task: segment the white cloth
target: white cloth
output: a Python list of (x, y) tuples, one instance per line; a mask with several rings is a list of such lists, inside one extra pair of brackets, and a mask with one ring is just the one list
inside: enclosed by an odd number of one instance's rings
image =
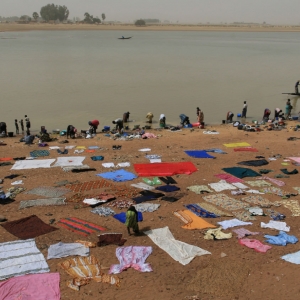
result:
[(43, 160), (38, 159), (36, 160), (24, 160), (16, 161), (11, 170), (16, 170), (29, 169), (46, 168), (50, 168), (51, 164), (56, 160), (54, 159), (41, 159)]
[(130, 167), (130, 163), (128, 162), (120, 162), (122, 163), (118, 163), (116, 167)]
[(175, 239), (167, 226), (163, 228), (154, 229), (144, 232), (156, 245), (165, 251), (175, 260), (179, 262), (183, 265), (185, 265), (189, 263), (193, 260), (195, 256), (201, 256), (207, 254), (212, 254), (207, 251), (196, 246), (192, 245), (179, 241)]
[(93, 198), (86, 198), (88, 199), (84, 199), (83, 202), (84, 203), (90, 205), (95, 205), (101, 202), (100, 200)]
[(140, 212), (153, 212), (157, 210), (160, 206), (160, 204), (148, 203), (142, 203), (134, 205), (137, 211)]
[(252, 225), (252, 223), (250, 222), (244, 222), (237, 219), (230, 219), (232, 220), (227, 220), (220, 222), (216, 222), (220, 225), (221, 225), (223, 229), (227, 229), (233, 227), (239, 226)]
[(66, 148), (64, 149), (72, 149), (76, 147), (73, 145), (69, 145), (64, 147)]
[(261, 228), (270, 228), (284, 231), (289, 232), (291, 227), (287, 226), (286, 222), (285, 222), (270, 220), (269, 223), (267, 223), (261, 222)]
[(56, 163), (51, 167), (57, 167), (74, 166), (82, 166), (82, 163), (85, 158), (84, 156), (71, 157), (67, 156), (68, 157), (58, 157)]
[(79, 154), (84, 152), (84, 149), (77, 149), (75, 150), (74, 151), (74, 155), (75, 153)]
[(110, 163), (102, 163), (102, 166), (106, 168), (114, 168), (115, 166), (113, 162), (108, 162)]
[(219, 182), (215, 183), (209, 183), (208, 185), (212, 188), (217, 192), (219, 192), (225, 190), (233, 190), (237, 189), (236, 187), (231, 184), (228, 183), (224, 180), (220, 180)]
[(259, 192), (261, 191), (250, 189), (252, 190), (248, 190), (245, 192), (249, 193), (256, 194), (266, 194), (262, 192)]
[(64, 243), (60, 242), (58, 243), (50, 246), (48, 250), (48, 254), (47, 259), (51, 259), (65, 257), (73, 255), (85, 256), (89, 256), (90, 252), (90, 249), (79, 243)]
[(18, 240), (9, 242), (1, 243), (0, 246), (0, 280), (3, 280), (7, 278), (28, 274), (39, 273), (43, 273), (50, 272), (49, 267), (43, 255), (36, 246), (34, 239), (29, 239), (25, 240)]
[(49, 146), (49, 150), (53, 150), (60, 149), (60, 147), (58, 146)]
[(161, 114), (159, 120), (163, 119), (165, 116), (164, 114)]
[(262, 209), (259, 207), (252, 207), (248, 209), (251, 214), (254, 215), (262, 215), (264, 214)]
[(136, 184), (131, 184), (131, 186), (141, 189), (146, 190), (152, 190), (156, 188), (154, 187), (149, 185), (141, 182)]
[(149, 159), (150, 163), (161, 163), (161, 159), (150, 159), (150, 161)]
[(24, 159), (29, 160), (33, 160), (38, 158), (36, 157), (27, 157)]
[(68, 166), (62, 167), (63, 171), (68, 172), (73, 170), (74, 169), (89, 169), (91, 168), (87, 165), (78, 166), (70, 165), (72, 166)]
[(242, 183), (238, 182), (237, 183), (233, 183), (231, 184), (240, 189), (248, 189), (248, 186), (247, 186)]
[(281, 257), (282, 259), (291, 263), (298, 264), (300, 264), (300, 251), (297, 252), (285, 255)]
[(138, 151), (144, 152), (151, 151), (151, 149), (149, 148), (143, 148), (138, 150)]
[(19, 181), (15, 181), (10, 184), (12, 185), (19, 185), (24, 184), (22, 180), (17, 180)]

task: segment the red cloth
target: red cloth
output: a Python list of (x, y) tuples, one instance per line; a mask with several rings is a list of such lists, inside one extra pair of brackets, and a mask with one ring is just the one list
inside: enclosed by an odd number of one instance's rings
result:
[(229, 183), (233, 183), (241, 182), (245, 181), (241, 179), (236, 177), (229, 174), (218, 174), (214, 175), (214, 176), (224, 180)]
[(91, 123), (92, 125), (98, 127), (98, 125), (101, 123), (97, 120), (92, 120)]
[(257, 152), (259, 151), (255, 148), (251, 147), (237, 147), (239, 148), (234, 148), (234, 150), (235, 152), (240, 151), (256, 152)]
[(135, 171), (137, 172), (139, 176), (170, 176), (178, 174), (190, 174), (197, 171), (197, 169), (193, 163), (191, 162), (181, 162), (177, 163), (158, 163), (138, 164), (134, 164)]
[(0, 158), (0, 161), (6, 161), (13, 160), (13, 158), (9, 157), (3, 157), (5, 158)]

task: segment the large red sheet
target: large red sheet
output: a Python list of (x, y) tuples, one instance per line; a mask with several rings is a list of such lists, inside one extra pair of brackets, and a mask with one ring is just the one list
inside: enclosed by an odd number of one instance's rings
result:
[(174, 162), (170, 163), (156, 163), (138, 164), (134, 164), (135, 171), (137, 172), (139, 176), (170, 176), (178, 174), (190, 174), (197, 171), (197, 169), (193, 163), (191, 162)]

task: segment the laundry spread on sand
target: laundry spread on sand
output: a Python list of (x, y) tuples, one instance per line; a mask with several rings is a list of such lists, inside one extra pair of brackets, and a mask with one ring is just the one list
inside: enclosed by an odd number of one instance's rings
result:
[(250, 213), (252, 216), (263, 216), (264, 214), (263, 210), (261, 209), (263, 208), (257, 207), (251, 207), (247, 209)]
[(143, 149), (139, 149), (138, 151), (143, 152), (148, 152), (152, 150), (149, 148), (141, 148)]
[(12, 167), (11, 170), (16, 170), (31, 169), (46, 168), (50, 168), (52, 163), (56, 160), (54, 159), (41, 159), (43, 160), (38, 159), (36, 160), (24, 160), (16, 161)]
[(237, 164), (241, 165), (252, 166), (260, 166), (269, 164), (269, 162), (267, 160), (263, 159), (259, 160), (253, 160), (238, 162)]
[(216, 218), (220, 216), (213, 213), (209, 212), (206, 210), (200, 207), (199, 205), (195, 204), (187, 204), (189, 205), (185, 205), (185, 207), (199, 217), (210, 218)]
[(68, 172), (70, 171), (74, 172), (76, 170), (78, 173), (78, 170), (86, 171), (87, 169), (87, 171), (90, 170), (96, 171), (96, 169), (92, 168), (91, 169), (88, 165), (84, 164), (85, 165), (77, 166), (74, 165), (62, 167), (62, 169), (64, 172)]
[(173, 259), (177, 261), (183, 265), (187, 265), (189, 263), (193, 260), (195, 256), (200, 256), (208, 254), (212, 254), (207, 251), (196, 246), (191, 245), (180, 241), (175, 239), (167, 226), (163, 228), (154, 229), (144, 232), (155, 244), (169, 254)]
[(220, 216), (231, 217), (233, 216), (232, 213), (226, 212), (208, 203), (202, 202), (204, 203), (197, 203), (198, 206), (207, 211), (211, 213), (215, 213), (213, 214)]
[(50, 154), (48, 150), (35, 150), (31, 152), (30, 151), (30, 156), (33, 157), (38, 157), (49, 156), (49, 154)]
[(295, 189), (299, 194), (300, 192), (300, 187), (293, 187), (293, 189)]
[(209, 187), (205, 185), (193, 185), (195, 186), (191, 186), (187, 187), (187, 189), (197, 194), (202, 194), (206, 192), (207, 193), (214, 192), (213, 190), (209, 189)]
[(156, 187), (156, 191), (157, 190), (165, 192), (172, 192), (179, 191), (180, 189), (180, 188), (174, 185), (166, 185), (162, 186)]
[(271, 235), (264, 235), (264, 237), (268, 239), (264, 242), (266, 242), (274, 245), (285, 246), (288, 244), (294, 244), (298, 242), (298, 240), (295, 236), (291, 235), (289, 235), (283, 231), (280, 231), (278, 235), (275, 236)]
[(241, 226), (251, 225), (254, 223), (248, 222), (244, 222), (237, 219), (230, 219), (232, 220), (227, 220), (219, 222), (217, 222), (218, 224), (222, 226), (222, 228), (226, 230), (227, 229), (232, 227)]
[(272, 248), (271, 246), (266, 245), (262, 244), (259, 240), (253, 239), (240, 239), (238, 240), (240, 244), (252, 249), (253, 249), (258, 252), (264, 253), (268, 251), (268, 250)]
[(286, 169), (280, 169), (284, 174), (291, 175), (298, 174), (298, 170), (297, 169), (291, 170), (293, 171), (289, 171)]
[(48, 197), (54, 198), (58, 198), (65, 194), (66, 194), (70, 192), (70, 190), (66, 188), (48, 187), (41, 186), (36, 188), (35, 188), (26, 192), (26, 194), (33, 194)]
[(290, 227), (288, 226), (287, 226), (286, 222), (285, 222), (270, 220), (269, 223), (267, 223), (261, 222), (261, 228), (269, 228), (273, 229), (280, 230), (288, 232), (290, 231)]
[(257, 180), (253, 181), (246, 181), (247, 184), (253, 187), (262, 187), (267, 186), (271, 186), (273, 185), (269, 183), (264, 180)]
[(279, 186), (284, 186), (285, 184), (286, 183), (280, 180), (264, 176), (265, 177), (261, 177), (257, 179), (264, 179), (268, 180), (273, 183)]
[(27, 274), (38, 273), (43, 273), (50, 272), (49, 267), (43, 255), (37, 247), (34, 239), (29, 239), (25, 240), (20, 240), (2, 243), (0, 243), (0, 281), (8, 278)]
[(239, 148), (234, 148), (234, 151), (237, 152), (243, 151), (250, 152), (257, 152), (259, 151), (255, 148), (251, 147), (237, 147)]
[[(104, 160), (104, 156), (91, 156), (90, 158), (94, 161), (100, 161)], [(91, 149), (90, 151), (92, 151)]]
[(9, 161), (14, 159), (11, 157), (3, 157), (5, 158), (0, 158), (0, 161)]
[(68, 218), (62, 219), (56, 224), (68, 230), (82, 235), (87, 236), (96, 232), (106, 231), (106, 228), (99, 226), (96, 224), (82, 220), (78, 218), (72, 217)]
[(141, 182), (136, 184), (131, 184), (131, 186), (141, 189), (146, 190), (152, 190), (156, 188), (152, 186)]
[[(115, 214), (113, 217), (122, 223), (125, 224), (126, 220), (126, 212), (122, 212), (118, 214)], [(143, 220), (143, 216), (141, 212), (138, 212), (138, 222), (144, 221)]]
[(262, 197), (263, 196), (256, 195), (252, 195), (250, 196), (249, 196), (241, 198), (242, 201), (247, 201), (245, 202), (251, 203), (258, 206), (267, 208), (272, 206), (274, 204), (267, 199)]
[(56, 163), (51, 167), (58, 167), (75, 166), (80, 166), (84, 165), (81, 163), (84, 161), (85, 157), (86, 156), (78, 156), (74, 157), (69, 156), (65, 157), (58, 157)]
[(170, 176), (178, 174), (192, 174), (192, 173), (197, 171), (197, 169), (193, 163), (191, 162), (172, 162), (174, 163), (170, 163), (150, 164), (152, 163), (146, 164), (134, 164), (135, 171), (137, 172), (139, 176)]
[(213, 204), (221, 207), (229, 211), (238, 210), (248, 207), (248, 204), (245, 204), (244, 202), (231, 198), (224, 194), (217, 194), (213, 195), (209, 195), (202, 197), (204, 200)]
[(101, 247), (104, 246), (113, 244), (114, 245), (123, 246), (127, 240), (122, 238), (122, 233), (106, 233), (98, 235), (99, 242), (98, 240), (97, 246)]
[(222, 144), (226, 147), (231, 147), (229, 148), (240, 147), (250, 147), (251, 145), (246, 142), (241, 142), (237, 143), (234, 143)]
[(238, 239), (244, 238), (245, 236), (256, 235), (261, 234), (258, 232), (252, 232), (244, 228), (239, 228), (237, 229), (231, 230), (237, 234)]
[(248, 189), (248, 186), (247, 186), (240, 182), (235, 182), (237, 183), (233, 183), (231, 184), (239, 189)]
[(119, 200), (115, 200), (108, 203), (107, 205), (111, 207), (115, 207), (119, 209), (128, 208), (132, 205), (133, 205), (136, 203), (132, 200), (128, 199), (117, 199)]
[(243, 182), (243, 180), (234, 176), (233, 176), (229, 174), (218, 174), (214, 175), (214, 176), (224, 180), (229, 183), (239, 183)]
[(0, 225), (4, 228), (10, 233), (15, 236), (21, 239), (27, 239), (37, 237), (41, 235), (49, 233), (58, 229), (49, 225), (45, 223), (35, 215), (31, 215), (31, 216), (20, 219), (13, 221), (7, 222)]
[(292, 212), (292, 216), (300, 216), (300, 206), (298, 200), (279, 200), (281, 201), (276, 201), (280, 203), (285, 207), (287, 208)]
[(177, 201), (186, 195), (186, 193), (176, 192), (171, 192), (173, 193), (168, 193), (167, 195), (162, 197), (161, 200), (163, 200), (169, 202), (175, 202)]
[(119, 265), (113, 265), (110, 267), (109, 274), (118, 274), (125, 270), (129, 269), (127, 268), (132, 268), (138, 271), (143, 272), (153, 272), (152, 268), (150, 264), (145, 262), (147, 259), (152, 252), (152, 248), (151, 246), (145, 247), (147, 246), (130, 246), (126, 247), (120, 247), (116, 249), (116, 255), (120, 263)]
[(160, 185), (163, 183), (157, 178), (159, 177), (153, 177), (152, 180), (147, 178), (143, 178), (143, 180), (146, 184), (151, 186), (156, 185)]
[(108, 207), (100, 206), (98, 207), (96, 207), (91, 210), (91, 212), (99, 215), (100, 216), (108, 217), (108, 216), (116, 214), (115, 213), (115, 211)]
[(113, 162), (109, 162), (107, 163), (102, 163), (102, 166), (106, 168), (114, 168), (115, 166)]
[(220, 154), (226, 154), (228, 153), (218, 148), (209, 148), (211, 149), (206, 149), (202, 151), (217, 153)]
[(126, 171), (122, 169), (119, 170), (105, 173), (96, 174), (96, 176), (100, 176), (100, 177), (118, 182), (120, 182), (129, 181), (134, 179), (138, 177), (134, 174), (130, 172)]
[(160, 204), (148, 203), (142, 203), (134, 205), (137, 211), (140, 212), (153, 212), (157, 210), (160, 206)]
[(26, 190), (25, 188), (21, 187), (12, 187), (7, 190), (7, 194), (5, 194), (6, 197), (12, 199), (13, 199), (19, 194)]
[(242, 210), (244, 211), (236, 211), (232, 212), (234, 216), (238, 219), (242, 221), (252, 221), (257, 219), (248, 211)]
[(0, 283), (0, 299), (4, 300), (23, 299), (36, 299), (43, 299), (60, 300), (60, 286), (59, 288), (60, 281), (60, 277), (59, 273), (45, 273), (43, 274), (33, 274), (24, 276), (20, 276), (9, 279)]
[(260, 192), (266, 193), (267, 194), (271, 194), (278, 195), (278, 196), (282, 197), (288, 194), (288, 193), (284, 191), (279, 188), (275, 187), (265, 187), (261, 189), (260, 188)]
[(286, 157), (289, 159), (294, 161), (298, 163), (300, 163), (300, 157)]
[(189, 230), (196, 229), (213, 228), (217, 227), (214, 225), (209, 223), (203, 219), (199, 217), (192, 212), (188, 210), (178, 210), (173, 212), (174, 215), (182, 220), (182, 221), (186, 224), (181, 227), (185, 229), (191, 229)]
[(221, 169), (228, 173), (234, 176), (239, 178), (250, 177), (255, 177), (260, 176), (260, 174), (251, 169), (247, 168), (237, 167), (234, 167), (230, 168), (225, 168)]
[(222, 227), (221, 227), (214, 229), (210, 229), (205, 233), (204, 238), (204, 239), (209, 240), (219, 240), (228, 239), (232, 237), (232, 233), (227, 233), (227, 234), (221, 231), (222, 229)]
[(67, 199), (65, 198), (52, 198), (48, 199), (44, 199), (28, 200), (20, 201), (19, 209), (21, 209), (38, 206), (53, 206), (66, 205), (65, 200)]
[(300, 251), (297, 251), (297, 252), (289, 254), (287, 254), (281, 257), (284, 260), (288, 262), (296, 264), (300, 264)]
[(229, 183), (228, 183), (224, 180), (220, 180), (219, 182), (215, 183), (209, 183), (208, 185), (212, 188), (217, 192), (219, 192), (225, 190), (233, 190), (237, 189), (237, 188)]
[(214, 158), (212, 159), (216, 158), (216, 157), (209, 155), (206, 151), (202, 150), (187, 150), (185, 151), (184, 151), (187, 155), (195, 158)]
[(91, 250), (80, 243), (65, 243), (59, 242), (59, 243), (51, 245), (48, 249), (48, 254), (47, 259), (54, 259), (59, 258), (76, 255), (81, 256), (89, 256)]
[(69, 259), (57, 265), (62, 268), (65, 272), (74, 279), (66, 281), (66, 285), (73, 290), (78, 291), (80, 286), (85, 285), (89, 283), (91, 279), (97, 282), (108, 283), (113, 285), (120, 286), (120, 280), (117, 276), (104, 274), (100, 263), (95, 256), (92, 255), (87, 257), (78, 257)]

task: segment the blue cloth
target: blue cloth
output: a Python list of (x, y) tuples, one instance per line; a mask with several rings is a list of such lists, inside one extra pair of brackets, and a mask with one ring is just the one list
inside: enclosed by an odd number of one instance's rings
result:
[(209, 155), (206, 151), (202, 150), (189, 150), (185, 151), (186, 154), (192, 157), (197, 158), (216, 158), (216, 157)]
[[(121, 212), (121, 213), (113, 215), (113, 217), (122, 223), (125, 223), (126, 221), (126, 212)], [(141, 212), (138, 212), (138, 222), (144, 221), (143, 220), (143, 216)]]
[(135, 202), (137, 204), (148, 201), (157, 199), (156, 197), (149, 195), (145, 195), (147, 196), (140, 196), (133, 198), (132, 198)]
[(300, 264), (300, 251), (297, 252), (285, 255), (281, 257), (282, 259), (291, 263), (298, 264)]
[(216, 148), (212, 148), (210, 149), (205, 149), (204, 151), (208, 152), (212, 152), (220, 154), (226, 154), (228, 153), (220, 149)]
[(90, 158), (94, 161), (100, 161), (104, 160), (104, 157), (102, 156), (93, 156)]
[(267, 238), (266, 242), (267, 242), (274, 245), (285, 246), (289, 243), (294, 244), (298, 242), (298, 240), (295, 236), (289, 235), (286, 232), (280, 231), (278, 235), (274, 236), (270, 235), (266, 235), (263, 237)]
[(180, 190), (180, 188), (176, 186), (172, 185), (163, 185), (165, 186), (160, 186), (155, 189), (158, 190), (165, 192), (172, 192)]
[(249, 177), (253, 177), (260, 176), (262, 175), (258, 173), (253, 170), (248, 168), (237, 167), (233, 167), (231, 168), (225, 168), (221, 169), (228, 173), (236, 177), (240, 178)]
[(187, 204), (189, 205), (185, 205), (185, 207), (196, 215), (200, 217), (209, 218), (215, 218), (219, 217), (219, 216), (213, 213), (211, 213), (197, 205), (198, 204)]
[(128, 181), (136, 178), (138, 177), (134, 174), (130, 172), (123, 170), (125, 169), (120, 169), (120, 170), (109, 172), (98, 174), (95, 175), (103, 178), (112, 180), (118, 182)]

